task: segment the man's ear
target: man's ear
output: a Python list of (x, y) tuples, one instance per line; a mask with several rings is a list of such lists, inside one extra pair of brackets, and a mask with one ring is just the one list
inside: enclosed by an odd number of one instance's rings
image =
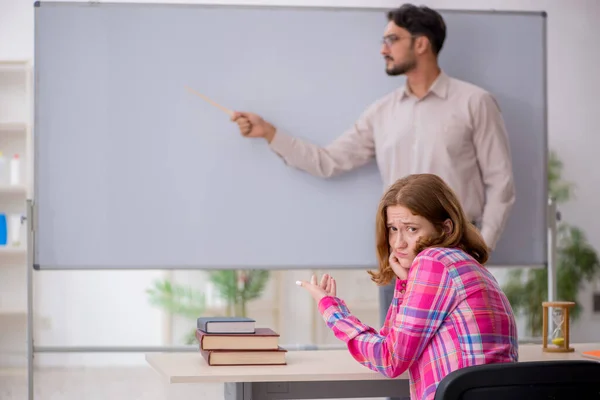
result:
[(414, 40), (414, 44), (413, 44), (415, 51), (416, 49), (417, 54), (424, 54), (430, 46), (430, 44), (429, 39), (425, 36), (417, 36)]
[(445, 234), (450, 234), (453, 232), (454, 226), (453, 228), (453, 223), (451, 219), (446, 219), (443, 224), (443, 229)]

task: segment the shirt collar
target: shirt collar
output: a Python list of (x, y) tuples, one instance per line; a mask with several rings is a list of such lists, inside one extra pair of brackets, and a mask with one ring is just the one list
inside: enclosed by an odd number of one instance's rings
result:
[[(427, 94), (432, 93), (439, 97), (444, 99), (447, 98), (449, 82), (449, 78), (442, 70), (436, 79), (431, 86)], [(404, 85), (401, 89), (400, 94), (400, 99), (403, 100), (411, 95), (411, 92), (408, 85)]]

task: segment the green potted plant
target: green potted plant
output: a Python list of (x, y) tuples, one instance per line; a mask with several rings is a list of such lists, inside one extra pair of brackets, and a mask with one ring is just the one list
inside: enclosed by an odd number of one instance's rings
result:
[(233, 316), (231, 315), (247, 317), (247, 303), (252, 300), (259, 298), (263, 291), (269, 279), (269, 271), (265, 270), (221, 270), (219, 271), (210, 271), (209, 276), (210, 280), (217, 290), (221, 299), (225, 300), (227, 305), (226, 316)]
[[(583, 306), (577, 301), (578, 293), (584, 283), (589, 282), (600, 273), (600, 263), (595, 249), (590, 245), (581, 229), (560, 220), (557, 225), (556, 262), (557, 301), (572, 301), (577, 304), (571, 311), (572, 321), (578, 320)], [(525, 317), (526, 321), (526, 327), (532, 337), (539, 337), (542, 333), (542, 302), (547, 301), (547, 268), (533, 269), (517, 269), (509, 272), (507, 281), (503, 288), (513, 308), (514, 312)], [(563, 164), (554, 152), (550, 152), (549, 161), (549, 194), (559, 206), (571, 199), (573, 188), (572, 184), (563, 180), (562, 175)]]
[[(214, 270), (208, 272), (208, 278), (217, 291), (217, 296), (226, 303), (225, 316), (247, 316), (247, 303), (260, 297), (269, 279), (269, 271), (265, 270)], [(203, 292), (192, 288), (187, 285), (175, 284), (166, 279), (154, 281), (152, 287), (146, 291), (149, 297), (149, 302), (154, 306), (162, 309), (174, 315), (178, 315), (193, 321), (193, 329), (185, 336), (185, 344), (195, 343), (196, 319), (207, 313), (206, 296)]]

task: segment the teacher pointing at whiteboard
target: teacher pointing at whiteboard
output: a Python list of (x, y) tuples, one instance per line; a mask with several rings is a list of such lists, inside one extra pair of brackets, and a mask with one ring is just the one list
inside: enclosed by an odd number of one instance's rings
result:
[[(389, 12), (381, 49), (385, 62), (387, 74), (391, 76), (406, 75), (406, 84), (371, 104), (348, 130), (331, 143), (323, 147), (301, 140), (281, 131), (260, 116), (249, 112), (235, 112), (232, 117), (245, 137), (266, 139), (270, 147), (288, 165), (305, 171), (317, 177), (327, 178), (363, 166), (375, 156), (385, 189), (399, 178), (416, 173), (432, 173), (441, 177), (456, 193), (469, 219), (477, 225), (488, 247), (493, 250), (502, 232), (515, 199), (512, 164), (508, 140), (501, 112), (493, 96), (482, 88), (446, 75), (438, 65), (438, 55), (442, 48), (446, 37), (446, 25), (440, 14), (429, 8), (406, 4)], [(380, 290), (382, 321), (393, 296), (393, 283)]]

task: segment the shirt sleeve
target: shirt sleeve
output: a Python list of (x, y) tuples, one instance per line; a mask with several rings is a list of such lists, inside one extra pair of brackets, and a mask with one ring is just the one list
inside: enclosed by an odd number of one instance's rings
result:
[(288, 165), (307, 172), (317, 177), (328, 178), (364, 165), (374, 157), (375, 151), (373, 128), (371, 123), (372, 107), (369, 107), (351, 127), (339, 137), (325, 147), (291, 136), (278, 129), (270, 144), (270, 148)]
[(405, 296), (394, 320), (390, 322), (389, 332), (378, 333), (372, 328), (362, 323), (350, 313), (343, 301), (334, 297), (325, 297), (319, 303), (319, 310), (327, 324), (338, 339), (345, 341), (351, 354), (357, 361), (371, 369), (391, 378), (401, 375), (414, 361), (418, 359), (449, 313), (457, 306), (457, 291), (445, 266), (440, 262), (426, 256), (419, 256), (411, 267)]
[(491, 94), (485, 93), (474, 106), (475, 111), (473, 120), (474, 124), (474, 144), (477, 158), (485, 187), (486, 197), (481, 224), (481, 235), (490, 249), (494, 249), (503, 230), (515, 200), (515, 191), (510, 148), (506, 130), (499, 106)]

